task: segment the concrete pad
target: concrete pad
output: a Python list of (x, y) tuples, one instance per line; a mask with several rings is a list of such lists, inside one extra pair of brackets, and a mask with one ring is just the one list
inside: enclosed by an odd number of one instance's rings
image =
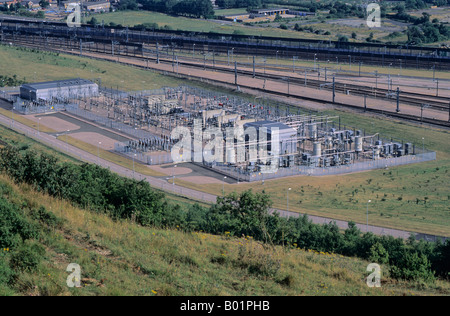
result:
[(80, 128), (80, 126), (74, 124), (53, 116), (47, 116), (39, 115), (38, 117), (35, 115), (25, 115), (24, 117), (33, 121), (37, 123), (39, 123), (39, 125), (44, 126), (61, 133), (69, 131), (73, 131), (81, 129)]
[[(114, 150), (114, 146), (117, 141), (117, 140), (112, 139), (103, 135), (97, 133), (87, 132), (82, 132), (78, 133), (71, 133), (69, 136), (84, 142), (95, 146), (99, 146), (101, 149), (106, 150)], [(101, 144), (98, 143), (101, 142)]]

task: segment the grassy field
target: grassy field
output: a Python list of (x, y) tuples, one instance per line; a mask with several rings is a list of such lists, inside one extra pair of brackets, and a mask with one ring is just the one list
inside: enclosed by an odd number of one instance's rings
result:
[(75, 78), (95, 79), (100, 78), (103, 86), (117, 88), (119, 85), (121, 89), (130, 91), (137, 90), (145, 90), (158, 89), (165, 86), (177, 86), (182, 82), (173, 78), (157, 74), (153, 72), (142, 69), (138, 69), (110, 62), (100, 61), (69, 55), (46, 52), (37, 52), (29, 49), (25, 49), (6, 46), (0, 46), (0, 67), (3, 74), (16, 74), (18, 78), (23, 79), (27, 82), (37, 82)]
[[(327, 14), (319, 14), (315, 17), (299, 18), (287, 18), (283, 21), (279, 22), (271, 22), (249, 25), (235, 22), (212, 20), (196, 19), (174, 16), (156, 12), (144, 11), (122, 11), (120, 12), (107, 13), (95, 16), (98, 21), (111, 22), (125, 26), (133, 26), (146, 23), (156, 23), (160, 27), (169, 27), (174, 30), (179, 30), (195, 32), (214, 32), (226, 34), (231, 34), (235, 32), (242, 34), (256, 36), (265, 36), (315, 39), (326, 40), (337, 40), (341, 35), (345, 35), (352, 41), (365, 42), (372, 32), (375, 39), (384, 42), (402, 42), (408, 39), (403, 32), (406, 28), (397, 26), (388, 19), (383, 19), (381, 28), (369, 28), (364, 19), (353, 18), (347, 19), (326, 19)], [(245, 13), (245, 10), (239, 9), (217, 10), (215, 15), (235, 15)], [(294, 24), (299, 24), (302, 28), (311, 27), (315, 32), (306, 31), (294, 31)], [(288, 25), (288, 29), (281, 29), (280, 24)], [(352, 39), (352, 32), (357, 33), (357, 39)], [(396, 31), (396, 36), (388, 36)]]
[[(12, 192), (3, 196), (11, 202), (23, 206), (23, 215), (40, 228), (43, 232), (35, 242), (44, 247), (45, 253), (34, 272), (20, 272), (9, 286), (0, 286), (0, 295), (14, 295), (37, 296), (41, 295), (76, 296), (130, 295), (143, 296), (274, 296), (318, 295), (322, 296), (353, 295), (361, 296), (450, 295), (449, 282), (438, 281), (428, 284), (400, 282), (390, 279), (387, 267), (382, 266), (382, 288), (369, 288), (365, 283), (367, 262), (334, 254), (318, 252), (295, 248), (264, 247), (249, 236), (241, 238), (232, 238), (201, 233), (141, 227), (129, 221), (114, 221), (104, 215), (77, 208), (60, 199), (54, 199), (32, 190), (28, 185), (13, 185), (5, 176), (0, 176), (0, 183), (5, 183), (12, 188)], [(81, 288), (70, 288), (65, 284), (69, 274), (66, 269), (71, 262), (81, 266)], [(36, 220), (30, 208), (42, 207), (56, 217), (60, 224), (52, 225)]]
[(241, 34), (257, 36), (264, 36), (300, 38), (314, 38), (315, 34), (308, 34), (290, 30), (283, 30), (277, 27), (267, 27), (267, 25), (261, 27), (257, 26), (248, 26), (238, 23), (220, 23), (210, 20), (194, 19), (168, 15), (160, 13), (147, 11), (127, 11), (123, 12), (114, 12), (95, 16), (98, 21), (104, 21), (106, 24), (111, 22), (125, 26), (133, 26), (145, 23), (157, 23), (159, 27), (167, 26), (174, 30), (181, 30), (195, 32), (213, 32), (225, 34), (233, 34), (236, 30)]

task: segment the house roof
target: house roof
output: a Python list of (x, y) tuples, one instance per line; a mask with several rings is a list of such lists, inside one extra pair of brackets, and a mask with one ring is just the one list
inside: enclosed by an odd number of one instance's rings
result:
[(278, 128), (278, 129), (280, 133), (288, 132), (292, 132), (296, 133), (296, 130), (289, 126), (279, 122), (264, 120), (265, 121), (260, 121), (248, 123), (245, 124), (244, 127), (254, 127), (257, 129), (264, 127), (269, 131), (270, 131), (274, 128)]
[(44, 89), (59, 88), (71, 86), (88, 85), (94, 84), (92, 81), (84, 79), (66, 79), (68, 80), (53, 81), (36, 83), (26, 84), (22, 85), (21, 87), (26, 89), (35, 90)]

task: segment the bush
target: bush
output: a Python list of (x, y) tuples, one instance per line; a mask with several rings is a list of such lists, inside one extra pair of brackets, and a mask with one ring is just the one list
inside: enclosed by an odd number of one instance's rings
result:
[(12, 254), (11, 259), (10, 265), (12, 269), (17, 270), (23, 272), (31, 272), (35, 271), (38, 267), (45, 253), (45, 249), (40, 245), (34, 242), (27, 242), (20, 247), (18, 251)]
[(435, 280), (434, 275), (431, 269), (431, 264), (428, 259), (424, 254), (420, 255), (416, 252), (407, 251), (395, 265), (391, 267), (390, 272), (391, 276), (396, 279), (401, 279), (411, 281), (422, 281), (429, 282)]
[(372, 262), (382, 264), (388, 264), (389, 262), (389, 255), (388, 253), (381, 243), (377, 242), (371, 247), (369, 255), (369, 260)]
[(244, 241), (239, 247), (238, 257), (235, 263), (241, 268), (247, 269), (248, 273), (261, 277), (275, 277), (278, 273), (281, 267), (281, 262), (276, 253), (277, 252), (269, 251), (265, 250), (262, 246), (253, 242), (248, 242)]
[(39, 234), (38, 230), (34, 226), (27, 222), (25, 218), (21, 214), (20, 209), (16, 206), (10, 203), (6, 200), (0, 196), (0, 248), (8, 248), (13, 249), (19, 245), (22, 240), (37, 238)]
[(38, 209), (33, 211), (32, 213), (32, 217), (42, 223), (50, 227), (51, 228), (60, 228), (64, 222), (52, 213), (48, 212), (45, 208), (45, 207), (42, 206)]
[(0, 285), (8, 285), (11, 281), (14, 275), (14, 272), (10, 267), (7, 260), (6, 261), (5, 255), (0, 254)]

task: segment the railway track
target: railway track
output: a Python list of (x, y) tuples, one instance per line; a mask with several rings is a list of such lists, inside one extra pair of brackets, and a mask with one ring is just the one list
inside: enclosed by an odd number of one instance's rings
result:
[[(421, 123), (430, 124), (443, 127), (450, 127), (450, 106), (448, 98), (417, 93), (408, 92), (408, 93), (403, 92), (399, 99), (401, 103), (417, 106), (423, 106), (424, 104), (437, 110), (449, 112), (449, 120), (447, 121), (393, 111), (389, 111), (373, 108), (364, 108), (365, 111)], [(304, 79), (288, 76), (281, 77), (277, 75), (265, 72), (248, 70), (236, 68), (236, 69), (225, 66), (223, 61), (217, 61), (216, 65), (207, 65), (198, 61), (182, 60), (178, 60), (177, 65), (194, 69), (213, 70), (218, 72), (267, 80), (288, 82), (293, 85), (304, 85)], [(387, 89), (363, 87), (359, 85), (345, 84), (335, 84), (335, 92), (343, 92), (351, 91), (352, 94), (369, 96), (384, 95), (388, 94)], [(79, 47), (67, 47), (63, 48), (57, 44), (53, 45), (47, 42), (45, 45), (37, 43), (32, 43), (20, 38), (14, 38), (13, 43), (24, 47), (70, 54), (75, 55), (80, 55), (72, 50), (79, 49)], [(148, 56), (144, 57), (116, 52), (115, 56), (129, 58), (133, 59), (142, 63), (142, 65), (121, 61), (119, 63), (141, 68), (147, 68), (149, 61), (157, 62), (174, 66), (175, 60), (153, 56)], [(325, 104), (330, 104), (332, 102), (313, 97), (299, 96), (284, 92), (274, 90), (258, 88), (240, 83), (239, 87), (286, 97), (293, 97), (304, 100)], [(330, 82), (307, 78), (308, 87), (314, 87), (322, 89), (330, 89)], [(90, 52), (99, 55), (98, 57), (88, 56), (92, 58), (103, 60), (111, 60), (112, 54), (104, 52), (92, 51), (85, 47), (85, 52)], [(334, 101), (333, 105), (361, 110), (364, 107)], [(210, 81), (223, 84), (231, 84), (219, 79), (207, 79)], [(195, 78), (200, 80), (205, 79), (200, 76), (190, 75), (191, 78)], [(386, 97), (392, 97), (392, 93)]]
[(153, 30), (137, 28), (100, 26), (82, 25), (76, 28), (67, 26), (65, 22), (37, 21), (29, 18), (19, 19), (12, 16), (1, 17), (1, 29), (11, 33), (20, 33), (30, 36), (58, 37), (67, 39), (71, 37), (88, 41), (91, 40), (108, 42), (117, 41), (128, 44), (157, 43), (165, 45), (175, 46), (179, 49), (188, 52), (194, 48), (205, 53), (217, 52), (224, 53), (232, 50), (240, 55), (265, 57), (269, 56), (290, 59), (297, 57), (304, 60), (316, 60), (320, 62), (328, 62), (335, 59), (339, 62), (360, 63), (385, 67), (404, 67), (419, 69), (446, 71), (450, 69), (450, 51), (446, 48), (380, 43), (371, 43), (328, 41), (314, 39), (277, 37), (237, 35), (184, 31)]

